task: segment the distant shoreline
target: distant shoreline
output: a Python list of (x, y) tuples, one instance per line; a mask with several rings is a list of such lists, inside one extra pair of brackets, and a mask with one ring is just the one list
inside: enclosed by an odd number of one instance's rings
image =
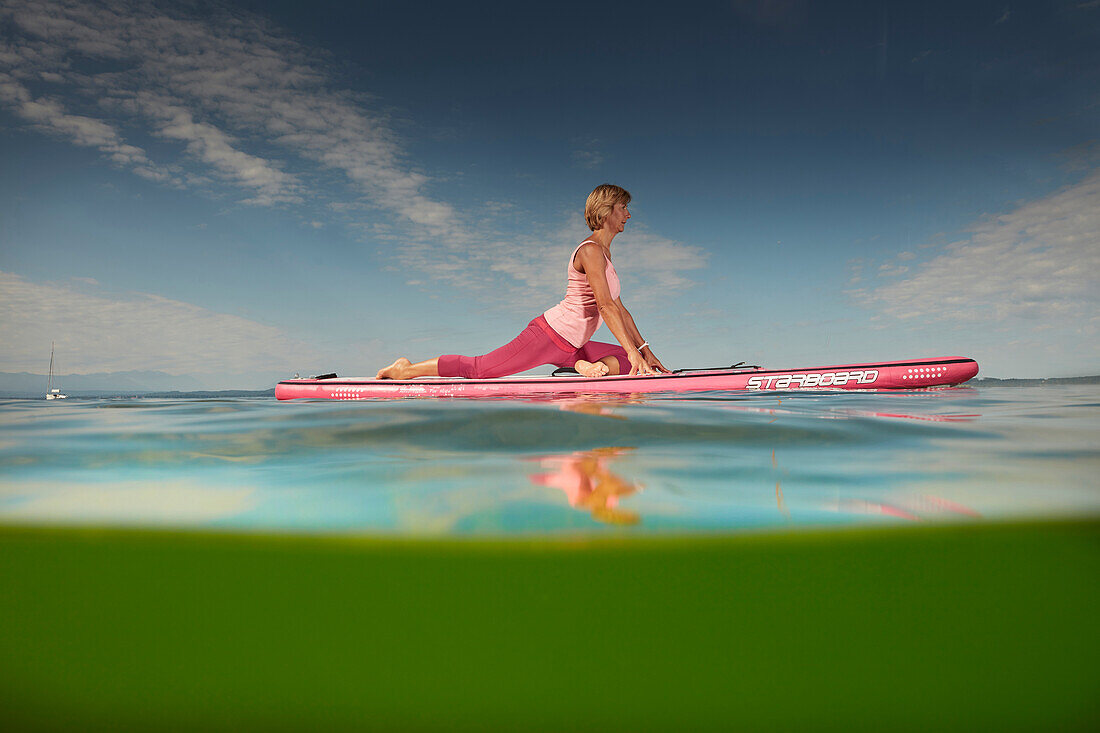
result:
[[(274, 388), (263, 390), (227, 390), (163, 391), (113, 390), (66, 390), (69, 399), (197, 399), (240, 398), (244, 397), (257, 398), (274, 397)], [(0, 391), (0, 399), (43, 399), (45, 393), (8, 392)]]
[(982, 377), (971, 380), (965, 384), (971, 384), (985, 386), (1033, 386), (1049, 384), (1100, 384), (1100, 375), (1088, 376), (1026, 379), (1022, 378), (1008, 378), (1002, 379), (998, 378)]

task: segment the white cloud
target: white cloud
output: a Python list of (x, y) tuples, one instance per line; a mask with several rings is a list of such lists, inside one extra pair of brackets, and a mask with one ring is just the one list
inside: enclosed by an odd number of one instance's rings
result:
[[(301, 175), (286, 170), (291, 163), (306, 171), (309, 165), (339, 170), (376, 205), (430, 236), (452, 236), (462, 229), (453, 208), (424, 194), (431, 179), (409, 167), (397, 138), (381, 114), (368, 112), (363, 96), (332, 89), (317, 54), (279, 35), (259, 17), (217, 8), (209, 9), (210, 19), (193, 18), (187, 11), (133, 1), (94, 4), (40, 0), (11, 0), (0, 11), (0, 18), (10, 22), (16, 33), (0, 46), (0, 54), (10, 65), (9, 73), (0, 75), (0, 100), (29, 122), (80, 145), (99, 147), (111, 160), (149, 178), (168, 177), (172, 168), (153, 164), (139, 147), (122, 143), (122, 126), (139, 127), (144, 133), (182, 143), (187, 154), (205, 167), (173, 179), (180, 183), (201, 182), (208, 173), (247, 192), (242, 202), (268, 206), (302, 201)], [(58, 101), (58, 84), (64, 86), (66, 105), (81, 105), (83, 99), (97, 100), (75, 115)], [(52, 98), (37, 96), (31, 89), (46, 74), (50, 77)], [(81, 70), (82, 57), (108, 65), (110, 70), (92, 74)], [(285, 162), (272, 158), (271, 142), (292, 158)]]
[(56, 341), (65, 372), (88, 373), (103, 371), (159, 370), (174, 374), (205, 373), (218, 371), (269, 372), (316, 360), (316, 351), (288, 337), (280, 329), (237, 316), (214, 312), (194, 305), (149, 294), (135, 293), (122, 297), (100, 292), (87, 282), (79, 289), (63, 284), (32, 282), (11, 273), (0, 272), (0, 342), (5, 346), (0, 354), (0, 371), (21, 371), (40, 372), (51, 341)]
[(895, 265), (890, 263), (881, 264), (878, 270), (879, 274), (883, 276), (892, 277), (899, 276), (906, 273), (909, 269), (908, 266)]
[(598, 168), (605, 162), (606, 157), (602, 151), (604, 146), (601, 140), (592, 136), (584, 136), (572, 139), (573, 150), (571, 156), (573, 164), (577, 167), (592, 170)]
[[(0, 25), (9, 31), (0, 38), (0, 58), (4, 58), (8, 73), (0, 72), (0, 100), (33, 126), (81, 145), (99, 148), (111, 162), (145, 178), (184, 187), (209, 187), (214, 180), (240, 193), (239, 203), (284, 207), (302, 202), (326, 205), (349, 221), (349, 230), (377, 241), (395, 241), (391, 256), (396, 266), (450, 285), (504, 299), (561, 297), (563, 257), (586, 233), (582, 225), (563, 234), (550, 229), (517, 239), (493, 228), (492, 215), (512, 207), (499, 201), (468, 217), (429, 193), (436, 180), (409, 161), (401, 140), (376, 101), (366, 95), (337, 88), (327, 72), (327, 58), (286, 37), (259, 16), (204, 4), (202, 16), (177, 6), (123, 1), (92, 4), (62, 0), (8, 0), (0, 10)], [(666, 296), (690, 284), (685, 273), (702, 265), (700, 250), (634, 229), (620, 249), (626, 270), (653, 278), (646, 297)], [(169, 162), (154, 162), (147, 150), (126, 140), (123, 133), (177, 144), (156, 147), (157, 155), (175, 155)], [(595, 141), (583, 141), (582, 164), (596, 161)], [(319, 189), (338, 172), (350, 190)]]
[[(435, 246), (406, 245), (395, 251), (395, 257), (402, 267), (427, 274), (437, 281), (461, 288), (477, 290), (486, 306), (525, 304), (548, 307), (560, 300), (565, 289), (567, 260), (571, 251), (591, 234), (578, 215), (568, 216), (556, 227), (512, 238), (488, 238), (474, 243), (448, 242)], [(700, 248), (657, 235), (632, 222), (613, 242), (613, 258), (624, 287), (622, 300), (629, 305), (646, 305), (667, 299), (691, 285), (686, 273), (705, 267), (706, 255)], [(485, 271), (499, 276), (498, 287), (488, 291), (479, 287), (486, 280)]]
[(594, 148), (595, 142), (590, 147), (574, 150), (571, 155), (574, 165), (586, 169), (595, 169), (602, 165), (605, 159), (603, 154)]
[(273, 164), (261, 158), (238, 150), (230, 136), (211, 124), (196, 122), (190, 111), (147, 93), (140, 93), (137, 97), (139, 105), (150, 119), (156, 120), (156, 134), (165, 138), (184, 142), (188, 153), (203, 161), (231, 181), (256, 193), (242, 203), (270, 206), (279, 203), (300, 203), (303, 199), (298, 193), (301, 188), (295, 176), (285, 173)]
[[(865, 305), (895, 318), (965, 322), (995, 322), (1013, 318), (1036, 320), (1058, 319), (1063, 324), (1095, 329), (1100, 319), (1100, 171), (1095, 171), (1081, 181), (1035, 201), (1024, 203), (1011, 212), (979, 221), (970, 227), (967, 239), (948, 244), (939, 255), (919, 267), (912, 275), (899, 281), (855, 294)], [(897, 269), (885, 264), (887, 274), (895, 274)]]
[(115, 128), (102, 120), (86, 116), (68, 114), (59, 101), (46, 98), (34, 99), (26, 88), (10, 75), (0, 72), (0, 103), (8, 105), (21, 117), (43, 132), (62, 137), (77, 145), (97, 148), (116, 164), (133, 169), (138, 175), (163, 182), (170, 182), (174, 180), (169, 170), (150, 161), (143, 149), (124, 142)]

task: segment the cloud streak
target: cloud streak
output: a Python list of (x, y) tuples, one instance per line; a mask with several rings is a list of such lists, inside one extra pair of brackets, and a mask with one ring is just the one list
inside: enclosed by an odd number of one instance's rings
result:
[(33, 98), (29, 90), (7, 73), (0, 70), (0, 103), (10, 107), (19, 116), (40, 131), (63, 138), (79, 146), (96, 148), (115, 164), (131, 169), (137, 175), (160, 182), (178, 182), (168, 168), (153, 163), (142, 148), (125, 143), (115, 127), (100, 119), (67, 113), (60, 102), (46, 97)]
[[(321, 55), (284, 38), (258, 17), (215, 8), (212, 19), (201, 18), (186, 8), (170, 12), (148, 3), (118, 2), (99, 4), (11, 0), (0, 13), (15, 31), (0, 47), (0, 101), (36, 127), (81, 145), (96, 147), (119, 165), (186, 186), (210, 176), (246, 191), (243, 203), (267, 206), (301, 202), (307, 189), (302, 177), (317, 167), (339, 170), (377, 208), (419, 228), (427, 236), (453, 236), (464, 233), (452, 207), (425, 194), (430, 178), (413, 170), (384, 117), (365, 108), (363, 96), (331, 88)], [(122, 126), (136, 126), (148, 135), (181, 144), (193, 169), (188, 177), (182, 161), (177, 167), (153, 165), (144, 149), (122, 142)], [(80, 105), (78, 114), (65, 105)]]
[[(267, 207), (319, 203), (350, 219), (350, 230), (370, 241), (387, 243), (387, 258), (412, 276), (475, 292), (491, 302), (535, 297), (523, 288), (536, 287), (539, 297), (560, 296), (564, 256), (587, 232), (571, 226), (567, 240), (553, 227), (544, 227), (540, 236), (507, 234), (490, 226), (491, 211), (468, 217), (429, 192), (437, 182), (411, 162), (399, 137), (375, 98), (334, 85), (326, 55), (288, 38), (261, 17), (216, 6), (158, 5), (123, 0), (92, 4), (70, 0), (8, 0), (0, 10), (0, 97), (0, 102), (37, 130), (101, 152), (114, 164), (153, 181), (184, 188), (210, 189), (217, 182), (242, 204)], [(685, 273), (702, 265), (703, 252), (655, 235), (630, 233), (635, 246), (624, 249), (624, 263), (653, 278), (646, 293), (665, 298), (690, 285)], [(320, 183), (335, 173), (344, 181), (338, 192)], [(579, 164), (593, 164), (599, 154), (584, 150)]]
[[(1013, 211), (979, 221), (969, 228), (969, 238), (947, 245), (940, 254), (917, 268), (909, 277), (871, 289), (853, 292), (866, 307), (897, 319), (968, 322), (1000, 322), (1012, 318), (1056, 322), (1068, 327), (1076, 324), (1094, 331), (1100, 320), (1100, 171), (1094, 171), (1083, 180), (1035, 201), (1023, 203)], [(885, 264), (887, 274), (900, 275), (899, 268)]]
[[(541, 228), (532, 233), (506, 238), (485, 239), (472, 248), (406, 246), (401, 255), (402, 264), (415, 271), (427, 273), (432, 279), (458, 288), (477, 290), (489, 272), (499, 284), (493, 292), (483, 292), (481, 298), (488, 305), (529, 303), (536, 307), (552, 305), (562, 298), (567, 278), (566, 271), (569, 253), (591, 234), (578, 215), (566, 215), (554, 226)], [(651, 232), (642, 225), (631, 222), (613, 245), (613, 257), (624, 286), (623, 302), (645, 307), (691, 287), (689, 273), (705, 267), (707, 256), (702, 249)]]
[(5, 344), (0, 360), (0, 370), (41, 372), (51, 339), (57, 341), (66, 371), (85, 373), (104, 371), (159, 370), (174, 374), (225, 372), (269, 372), (315, 362), (317, 351), (289, 337), (279, 329), (238, 316), (214, 312), (191, 304), (141, 292), (120, 296), (105, 293), (87, 283), (77, 286), (52, 283), (36, 283), (16, 275), (0, 271), (0, 343)]

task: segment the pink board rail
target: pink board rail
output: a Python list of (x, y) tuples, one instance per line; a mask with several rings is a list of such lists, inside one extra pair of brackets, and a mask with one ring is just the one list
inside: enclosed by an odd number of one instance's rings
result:
[(911, 389), (955, 385), (966, 382), (978, 373), (978, 363), (967, 357), (941, 357), (925, 359), (774, 370), (761, 368), (702, 370), (654, 376), (558, 377), (510, 377), (494, 379), (424, 378), (409, 380), (379, 380), (372, 378), (291, 379), (277, 383), (274, 393), (279, 400), (308, 399), (348, 400), (410, 398), (489, 397), (517, 397), (539, 395), (676, 393), (720, 390), (778, 391)]

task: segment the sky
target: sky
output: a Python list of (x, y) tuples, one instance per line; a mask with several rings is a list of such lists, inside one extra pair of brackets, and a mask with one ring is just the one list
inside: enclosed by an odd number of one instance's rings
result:
[(294, 374), (369, 375), (395, 358), (484, 353), (507, 341), (563, 296), (568, 255), (586, 237), (583, 203), (594, 186), (611, 181), (632, 192), (631, 219), (611, 247), (626, 305), (658, 355), (669, 368), (717, 366), (743, 361), (777, 368), (957, 355), (977, 358), (985, 377), (1053, 377), (1100, 373), (1100, 0), (1040, 2), (853, 2), (593, 3), (96, 2), (0, 0), (0, 371), (45, 373), (54, 341), (61, 373), (155, 370), (196, 377), (212, 388), (263, 388)]

